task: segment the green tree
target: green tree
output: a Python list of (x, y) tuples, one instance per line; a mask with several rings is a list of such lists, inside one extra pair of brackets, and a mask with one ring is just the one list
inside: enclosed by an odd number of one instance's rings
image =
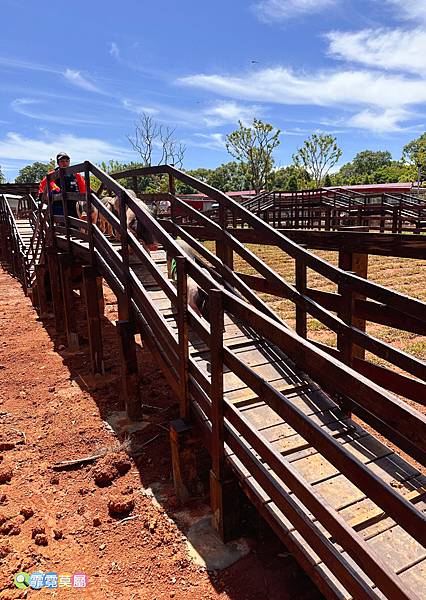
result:
[[(108, 163), (104, 161), (98, 165), (101, 169), (110, 175), (116, 173), (132, 169), (140, 168), (146, 166), (139, 162), (121, 163), (115, 160), (110, 160)], [(160, 191), (159, 184), (161, 177), (155, 176), (148, 176), (146, 177), (138, 177), (138, 190), (142, 192), (153, 192)], [(133, 181), (132, 177), (127, 177), (129, 178), (120, 179), (120, 184), (127, 188), (133, 188)], [(100, 182), (96, 179), (91, 183), (97, 188)]]
[(426, 131), (418, 138), (413, 140), (403, 147), (402, 160), (407, 163), (417, 168), (417, 177), (419, 186), (426, 171)]
[(371, 176), (372, 180), (371, 183), (386, 183), (407, 182), (416, 180), (417, 175), (415, 166), (405, 164), (399, 161), (392, 161), (389, 165), (383, 166), (377, 169)]
[(327, 172), (327, 174), (324, 179), (324, 184), (323, 182), (324, 187), (331, 187), (332, 185), (331, 179), (329, 174)]
[(18, 176), (15, 178), (15, 182), (23, 184), (30, 183), (40, 182), (46, 175), (49, 171), (53, 169), (55, 164), (52, 159), (49, 163), (45, 163), (37, 161), (20, 169)]
[(280, 143), (279, 137), (282, 132), (278, 129), (274, 130), (273, 126), (258, 119), (254, 118), (252, 125), (246, 128), (239, 120), (239, 128), (227, 136), (226, 147), (229, 153), (241, 163), (247, 166), (252, 186), (258, 194), (263, 189), (267, 189), (270, 181), (274, 164), (274, 160), (272, 154), (274, 150)]
[(311, 179), (309, 173), (303, 168), (298, 167), (294, 165), (290, 165), (288, 166), (279, 168), (273, 172), (273, 185), (274, 189), (281, 190), (295, 191), (309, 188)]
[(310, 173), (315, 183), (315, 187), (320, 187), (323, 179), (331, 168), (337, 163), (342, 154), (342, 150), (337, 146), (336, 138), (328, 134), (314, 134), (305, 141), (303, 147), (298, 150), (293, 156), (293, 160), (296, 166), (303, 167)]
[(391, 164), (392, 160), (391, 152), (387, 151), (377, 151), (365, 150), (357, 153), (352, 162), (353, 174), (356, 175), (370, 175), (380, 168)]
[[(205, 183), (209, 183), (209, 179), (214, 170), (204, 168), (198, 168), (196, 169), (184, 171), (189, 175)], [(195, 193), (198, 191), (188, 184), (175, 179), (176, 191), (177, 194), (190, 194)]]
[(233, 191), (238, 191), (251, 189), (252, 183), (248, 166), (244, 163), (238, 163), (234, 161), (231, 161), (218, 166), (217, 168), (212, 171), (207, 181), (208, 184), (224, 192)]

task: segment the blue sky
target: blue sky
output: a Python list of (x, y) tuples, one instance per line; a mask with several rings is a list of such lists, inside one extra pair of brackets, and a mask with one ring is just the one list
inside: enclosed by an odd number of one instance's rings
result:
[(77, 0), (57, 4), (43, 0), (1, 0), (2, 34), (0, 41), (0, 167), (10, 181), (21, 167), (37, 160), (46, 162), (60, 150), (69, 151), (73, 163), (86, 159), (96, 163), (113, 159), (123, 161), (139, 160), (128, 141), (138, 115), (144, 111), (161, 124), (176, 128), (176, 137), (187, 145), (184, 168), (214, 167), (231, 159), (224, 146), (225, 135), (235, 129), (240, 118), (246, 124), (256, 116), (282, 129), (281, 144), (275, 155), (277, 166), (291, 164), (291, 156), (312, 132), (333, 133), (343, 149), (342, 164), (364, 149), (389, 149), (397, 160), (400, 156), (403, 145), (426, 130), (426, 0), (222, 0), (208, 1), (126, 0), (116, 3)]

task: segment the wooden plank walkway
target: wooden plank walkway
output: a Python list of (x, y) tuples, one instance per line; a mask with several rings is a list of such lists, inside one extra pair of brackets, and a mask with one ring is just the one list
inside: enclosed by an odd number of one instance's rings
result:
[[(316, 493), (348, 523), (419, 598), (426, 600), (426, 549), (419, 544), (336, 468), (234, 374), (225, 368), (224, 373), (224, 398), (240, 411), (272, 447), (281, 454), (314, 489)], [(224, 344), (235, 353), (242, 362), (280, 391), (314, 423), (321, 427), (380, 478), (413, 503), (419, 511), (426, 512), (426, 477), (341, 411), (325, 392), (305, 374), (300, 371), (271, 344), (255, 335), (226, 314), (225, 319)], [(349, 599), (351, 596), (281, 511), (277, 507), (228, 447), (227, 460), (238, 477), (242, 488), (252, 500), (266, 519), (278, 523), (284, 540), (319, 586), (330, 597)], [(140, 280), (152, 302), (177, 340), (177, 323), (168, 298), (145, 268), (133, 260), (131, 267)], [(210, 349), (194, 332), (190, 331), (189, 352), (201, 374), (210, 381)], [(372, 582), (295, 497), (291, 490), (286, 490), (308, 517), (336, 547), (352, 568), (374, 589)], [(160, 250), (151, 254), (152, 258), (166, 279), (167, 273), (165, 254)], [(29, 222), (19, 221), (18, 226), (26, 243), (31, 237)], [(83, 250), (88, 248), (84, 241), (74, 238), (73, 242)], [(380, 591), (376, 590), (377, 598), (385, 598)], [(270, 474), (278, 480), (276, 474), (269, 469)]]
[[(426, 550), (391, 519), (359, 489), (314, 448), (237, 377), (224, 367), (224, 397), (238, 408), (272, 446), (281, 453), (314, 488), (316, 492), (351, 525), (419, 597), (426, 600), (426, 579), (419, 585), (426, 568)], [(251, 339), (249, 333), (227, 316), (225, 320), (224, 344), (265, 380), (281, 391), (314, 422), (329, 433), (373, 472), (390, 485), (400, 494), (414, 501), (419, 511), (426, 512), (426, 477), (341, 411), (333, 401), (306, 375), (291, 366), (290, 361), (284, 362), (281, 353), (265, 340)], [(292, 544), (299, 545), (309, 561), (329, 584), (335, 586), (343, 599), (351, 597), (292, 525), (265, 494), (233, 454), (229, 453), (227, 459), (233, 462), (243, 481), (243, 487), (253, 487), (265, 509), (286, 525), (287, 536), (293, 538)], [(175, 332), (176, 324), (170, 306), (170, 302), (149, 274), (141, 266), (133, 268), (149, 292), (153, 303), (160, 311)], [(190, 340), (190, 354), (205, 377), (210, 378), (210, 352), (199, 338), (193, 336)], [(153, 254), (153, 260), (167, 277), (164, 254), (159, 251)], [(349, 564), (362, 574), (359, 568), (350, 557), (343, 553)], [(380, 591), (376, 590), (379, 598), (384, 598)], [(368, 584), (375, 587), (367, 577)]]

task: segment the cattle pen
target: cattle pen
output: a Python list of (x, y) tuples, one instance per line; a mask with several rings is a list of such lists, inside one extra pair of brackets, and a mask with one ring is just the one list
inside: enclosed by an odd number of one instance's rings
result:
[[(375, 283), (367, 278), (368, 255), (426, 258), (426, 237), (421, 234), (424, 214), (404, 201), (390, 208), (381, 202), (378, 231), (337, 230), (337, 224), (316, 224), (312, 206), (287, 229), (282, 220), (263, 219), (252, 209), (169, 165), (136, 169), (109, 176), (90, 162), (69, 167), (68, 172), (84, 174), (88, 190), (84, 197), (88, 216), (94, 206), (109, 223), (115, 235), (107, 238), (90, 219), (85, 222), (67, 215), (67, 193), (62, 193), (64, 216), (54, 216), (50, 197), (38, 205), (30, 194), (0, 194), (0, 260), (20, 281), (43, 319), (52, 305), (57, 332), (65, 332), (70, 349), (79, 346), (74, 307), (76, 290), (85, 301), (92, 371), (101, 375), (104, 371), (101, 329), (103, 281), (117, 296), (119, 318), (115, 326), (120, 340), (123, 392), (130, 419), (142, 419), (144, 399), (138, 378), (135, 334), (139, 334), (157, 361), (179, 401), (180, 418), (169, 424), (175, 490), (183, 502), (192, 495), (197, 477), (194, 442), (200, 439), (210, 455), (210, 497), (214, 526), (225, 542), (239, 534), (238, 490), (242, 490), (327, 598), (425, 599), (426, 539), (426, 479), (421, 472), (426, 463), (426, 417), (414, 407), (426, 405), (426, 364), (420, 359), (367, 333), (367, 322), (426, 335), (426, 303)], [(171, 218), (156, 220), (139, 208), (119, 181), (150, 176), (165, 176), (169, 193), (161, 195), (171, 203)], [(271, 246), (294, 261), (295, 286), (272, 269), (253, 251), (252, 244)], [(178, 198), (174, 189), (178, 179), (220, 204), (214, 216), (200, 213)], [(149, 254), (126, 226), (127, 206), (160, 243), (159, 249)], [(195, 314), (187, 305), (188, 277), (208, 294), (209, 322)], [(295, 308), (295, 332), (277, 314), (260, 294), (291, 300)], [(90, 189), (91, 175), (120, 198), (120, 215), (111, 213)], [(307, 320), (311, 315), (336, 335), (336, 348), (309, 339)], [(319, 291), (308, 284), (313, 271), (334, 284), (336, 292)], [(330, 249), (339, 253), (339, 266), (334, 266), (309, 250)], [(168, 278), (166, 254), (176, 259), (177, 279), (175, 287)], [(179, 237), (189, 244), (201, 259), (192, 261), (175, 241)], [(248, 265), (249, 273), (234, 270), (236, 256)], [(368, 425), (393, 446), (383, 444), (363, 424)], [(412, 218), (410, 232), (403, 234), (402, 220)], [(385, 233), (389, 213), (392, 233)]]

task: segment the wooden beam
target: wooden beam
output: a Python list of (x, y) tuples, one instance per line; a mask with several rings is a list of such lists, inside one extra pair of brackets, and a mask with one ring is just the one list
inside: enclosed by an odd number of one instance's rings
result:
[(47, 270), (46, 266), (41, 264), (35, 266), (36, 287), (37, 293), (37, 304), (39, 311), (39, 315), (42, 320), (47, 317), (49, 313), (49, 309), (47, 297), (47, 283), (46, 279), (47, 275)]
[(196, 493), (198, 484), (198, 477), (196, 457), (196, 448), (197, 442), (192, 427), (180, 418), (170, 423), (170, 438), (173, 476), (175, 493), (179, 501), (184, 504)]
[(63, 298), (62, 291), (60, 272), (58, 261), (58, 256), (54, 248), (49, 248), (47, 251), (47, 258), (51, 291), (55, 321), (55, 328), (58, 334), (61, 334), (65, 332), (65, 319)]
[(86, 308), (89, 344), (92, 372), (94, 374), (104, 374), (105, 370), (104, 368), (103, 347), (101, 321), (101, 315), (98, 291), (98, 278), (96, 275), (96, 270), (91, 266), (83, 266), (83, 284)]
[(78, 337), (76, 316), (73, 296), (72, 275), (72, 257), (69, 255), (61, 252), (58, 256), (59, 261), (61, 282), (66, 330), (68, 346), (71, 351), (79, 350), (79, 341)]
[(121, 355), (122, 389), (122, 394), (125, 404), (126, 411), (130, 420), (137, 421), (142, 420), (142, 406), (140, 397), (139, 380), (138, 366), (137, 362), (136, 345), (134, 334), (134, 326), (128, 321), (117, 321), (116, 326), (120, 341)]
[(175, 256), (177, 276), (177, 298), (178, 302), (177, 311), (177, 319), (179, 350), (179, 376), (180, 398), (180, 418), (188, 421), (190, 412), (190, 402), (188, 386), (189, 376), (189, 341), (188, 318), (187, 278), (185, 266), (187, 260), (182, 256)]

